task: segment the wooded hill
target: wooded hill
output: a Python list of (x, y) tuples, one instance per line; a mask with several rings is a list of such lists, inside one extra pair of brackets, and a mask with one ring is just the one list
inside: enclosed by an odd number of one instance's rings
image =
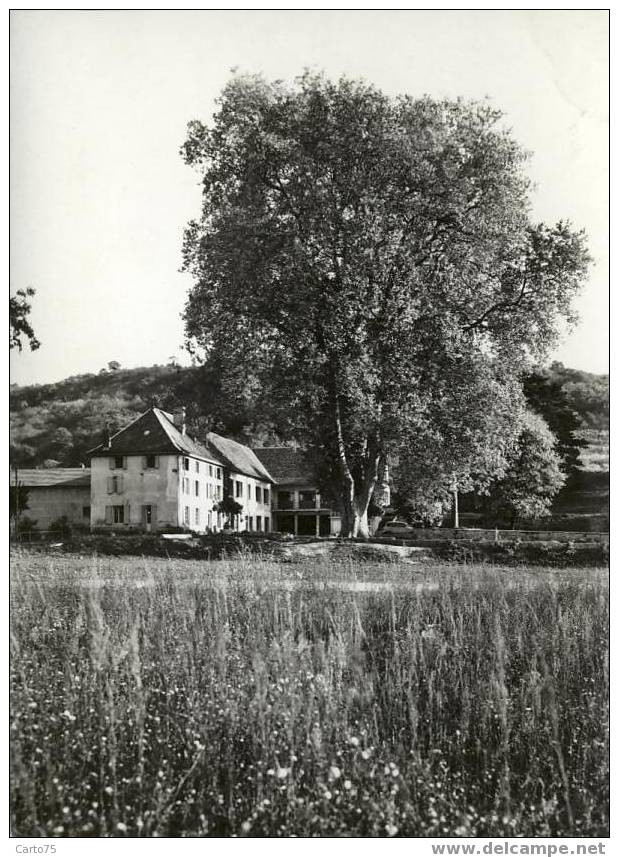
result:
[[(222, 389), (217, 366), (199, 366), (187, 367), (157, 365), (132, 369), (115, 368), (96, 374), (77, 375), (53, 384), (10, 387), (11, 456), (22, 467), (61, 466), (77, 466), (88, 463), (88, 450), (100, 443), (107, 433), (117, 431), (152, 405), (173, 412), (186, 406), (188, 430), (198, 438), (211, 429), (250, 444), (280, 443), (289, 440), (277, 426), (275, 417), (263, 403), (257, 404), (253, 392), (240, 383), (234, 388)], [(582, 372), (554, 363), (548, 368), (540, 371), (536, 384), (531, 386), (532, 406), (553, 425), (550, 396), (546, 405), (545, 389), (560, 387), (566, 405), (576, 414), (581, 424), (580, 432), (589, 445), (581, 454), (582, 469), (603, 471), (608, 469), (608, 376)]]

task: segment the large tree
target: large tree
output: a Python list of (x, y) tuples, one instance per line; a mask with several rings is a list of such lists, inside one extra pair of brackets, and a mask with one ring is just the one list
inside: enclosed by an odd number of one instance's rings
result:
[[(223, 369), (253, 379), (285, 425), (315, 451), (334, 482), (344, 514), (344, 533), (367, 533), (367, 509), (382, 468), (389, 458), (404, 467), (448, 449), (449, 461), (443, 469), (452, 478), (485, 468), (473, 461), (476, 448), (488, 461), (481, 407), (490, 423), (504, 427), (503, 441), (517, 436), (521, 403), (518, 375), (555, 342), (557, 318), (572, 320), (569, 303), (589, 263), (583, 236), (562, 222), (550, 228), (530, 222), (527, 180), (523, 170), (527, 156), (501, 125), (501, 113), (488, 104), (388, 96), (364, 82), (343, 79), (335, 84), (308, 72), (290, 86), (256, 77), (236, 77), (225, 87), (211, 126), (191, 121), (183, 151), (186, 162), (198, 168), (203, 186), (202, 216), (185, 231), (184, 266), (195, 279), (184, 314), (189, 347), (218, 355)], [(501, 469), (499, 448), (493, 468)]]

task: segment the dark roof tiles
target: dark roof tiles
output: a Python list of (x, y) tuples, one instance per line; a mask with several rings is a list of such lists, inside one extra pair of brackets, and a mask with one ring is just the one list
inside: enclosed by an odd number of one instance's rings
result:
[(224, 437), (210, 431), (206, 437), (207, 444), (224, 462), (230, 470), (259, 479), (271, 482), (275, 482), (269, 471), (250, 448), (233, 440)]
[(304, 451), (293, 447), (265, 447), (261, 448), (254, 448), (254, 453), (269, 471), (278, 485), (307, 484), (311, 485), (315, 482), (311, 466), (308, 462)]
[(102, 444), (90, 451), (93, 456), (167, 454), (178, 452), (191, 456), (204, 459), (222, 466), (224, 462), (203, 445), (178, 429), (175, 425), (171, 415), (157, 408), (152, 408), (110, 438), (110, 445)]

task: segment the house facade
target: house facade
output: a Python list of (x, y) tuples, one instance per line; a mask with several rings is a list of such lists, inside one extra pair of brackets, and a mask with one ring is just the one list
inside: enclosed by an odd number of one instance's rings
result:
[[(270, 508), (272, 485), (270, 475), (248, 448), (210, 432), (203, 445), (187, 434), (183, 417), (177, 418), (157, 408), (152, 408), (91, 452), (91, 527), (130, 528), (153, 531), (179, 527), (201, 533), (220, 530), (229, 525), (240, 531), (271, 528)], [(228, 492), (243, 506), (243, 513), (232, 522), (217, 508)]]
[(176, 425), (171, 415), (157, 408), (152, 408), (91, 452), (91, 527), (131, 528), (152, 531), (175, 527), (184, 527), (201, 532), (211, 529), (219, 529), (223, 525), (222, 516), (213, 509), (223, 497), (223, 463), (211, 452), (188, 436), (181, 425)]

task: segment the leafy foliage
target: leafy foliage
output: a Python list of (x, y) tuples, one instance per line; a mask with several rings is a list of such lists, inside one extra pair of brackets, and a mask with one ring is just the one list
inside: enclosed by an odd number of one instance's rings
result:
[(182, 154), (199, 171), (203, 186), (202, 219), (190, 223), (185, 235), (184, 264), (195, 280), (185, 311), (188, 345), (198, 354), (216, 356), (225, 377), (240, 379), (273, 405), (281, 425), (313, 449), (322, 481), (340, 496), (345, 532), (366, 532), (367, 510), (382, 466), (397, 459), (401, 468), (449, 452), (444, 475), (470, 478), (473, 471), (488, 475), (503, 465), (496, 459), (490, 468), (474, 395), (481, 390), (489, 409), (485, 416), (515, 440), (519, 417), (518, 375), (556, 341), (557, 318), (573, 319), (569, 302), (586, 272), (589, 259), (583, 235), (561, 222), (552, 227), (530, 223), (524, 153), (500, 124), (501, 114), (486, 103), (388, 97), (369, 84), (342, 79), (335, 84), (307, 72), (292, 88), (257, 77), (236, 77), (225, 87), (211, 128), (192, 121)]
[(25, 337), (28, 342), (31, 351), (38, 349), (41, 344), (34, 334), (34, 331), (28, 318), (31, 310), (31, 305), (28, 299), (34, 296), (36, 292), (33, 288), (17, 290), (16, 295), (9, 298), (9, 349), (17, 348), (21, 352), (23, 345), (22, 339)]
[(524, 392), (530, 407), (543, 418), (555, 436), (557, 449), (562, 461), (562, 469), (566, 475), (574, 474), (581, 464), (580, 450), (588, 445), (579, 434), (585, 423), (571, 405), (567, 393), (551, 368), (546, 370), (542, 369), (525, 377), (524, 382)]
[(534, 414), (529, 413), (503, 477), (491, 485), (485, 505), (487, 510), (491, 511), (497, 520), (507, 519), (512, 527), (517, 518), (542, 518), (550, 514), (553, 499), (565, 483), (565, 476), (561, 469), (561, 459), (556, 449), (556, 439), (542, 418)]

